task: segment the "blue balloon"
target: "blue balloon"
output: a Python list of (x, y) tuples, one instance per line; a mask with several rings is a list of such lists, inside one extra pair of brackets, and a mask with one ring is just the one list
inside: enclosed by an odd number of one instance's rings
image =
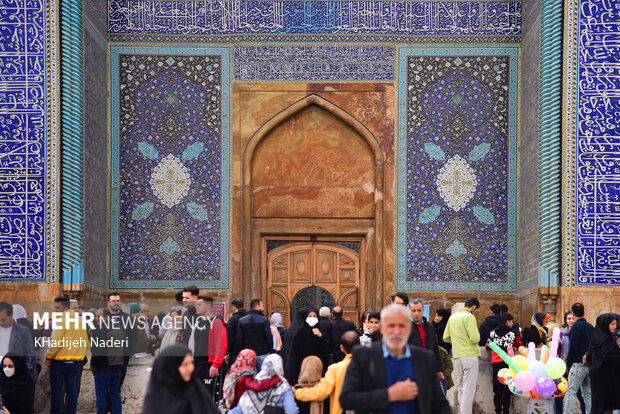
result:
[(536, 379), (542, 378), (547, 376), (545, 370), (545, 364), (540, 361), (536, 361), (529, 364), (527, 370), (528, 371), (533, 374)]

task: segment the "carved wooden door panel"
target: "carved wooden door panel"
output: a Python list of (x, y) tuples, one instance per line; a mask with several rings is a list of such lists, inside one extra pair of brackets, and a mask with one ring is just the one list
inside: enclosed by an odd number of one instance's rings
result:
[(358, 291), (360, 280), (360, 265), (359, 254), (348, 248), (340, 245), (327, 242), (299, 242), (285, 245), (274, 250), (269, 253), (266, 260), (267, 312), (281, 312), (285, 324), (291, 324), (291, 302), (299, 290), (312, 286), (318, 286), (327, 291), (334, 298), (336, 305), (343, 307), (344, 318), (356, 322), (359, 314)]

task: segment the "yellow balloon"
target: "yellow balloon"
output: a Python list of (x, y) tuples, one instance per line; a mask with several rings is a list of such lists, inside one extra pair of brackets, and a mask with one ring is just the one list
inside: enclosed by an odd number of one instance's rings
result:
[(523, 392), (516, 388), (516, 385), (513, 379), (509, 379), (506, 384), (511, 393), (520, 396), (530, 399), (532, 398), (531, 393), (529, 392)]
[(561, 377), (557, 382), (556, 391), (554, 395), (555, 398), (560, 397), (564, 395), (567, 391), (568, 387), (568, 383), (566, 378), (565, 377)]
[(501, 369), (500, 369), (497, 375), (499, 382), (503, 384), (507, 384), (508, 380), (514, 380), (516, 374), (512, 369), (508, 368), (503, 368)]
[(529, 359), (521, 355), (514, 355), (516, 356), (512, 357), (513, 361), (523, 370), (527, 370), (527, 368), (529, 365)]

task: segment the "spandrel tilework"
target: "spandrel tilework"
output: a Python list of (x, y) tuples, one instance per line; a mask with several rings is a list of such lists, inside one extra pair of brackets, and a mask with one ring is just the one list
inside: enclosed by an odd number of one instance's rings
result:
[(29, 281), (41, 281), (46, 279), (46, 185), (47, 165), (46, 118), (47, 106), (46, 102), (47, 34), (46, 2), (33, 0), (26, 2), (0, 1), (0, 280)]
[(228, 50), (214, 48), (112, 47), (112, 199), (111, 203), (112, 237), (112, 269), (111, 286), (124, 288), (180, 286), (189, 282), (207, 288), (228, 288), (228, 193), (229, 189), (228, 144)]
[(399, 52), (399, 165), (398, 246), (399, 263), (398, 288), (404, 290), (473, 290), (512, 291), (516, 289), (516, 161), (517, 69), (516, 48), (428, 49), (403, 48)]
[(576, 254), (575, 283), (579, 285), (620, 285), (620, 143), (618, 139), (620, 132), (619, 116), (620, 112), (620, 44), (609, 40), (620, 38), (620, 10), (614, 1), (580, 1), (578, 9), (577, 59), (576, 144), (576, 194), (575, 205), (577, 215), (576, 232)]
[(234, 76), (236, 80), (259, 80), (263, 81), (278, 80), (305, 81), (328, 81), (351, 80), (363, 81), (378, 80), (394, 80), (395, 74), (394, 60), (395, 56), (394, 47), (374, 45), (363, 46), (335, 45), (275, 45), (273, 46), (239, 46), (234, 48)]
[(384, 0), (346, 1), (324, 1), (274, 0), (248, 1), (244, 0), (216, 1), (109, 0), (108, 5), (108, 32), (112, 34), (130, 33), (137, 34), (220, 35), (249, 34), (335, 34), (458, 35), (521, 35), (521, 1), (431, 1), (427, 2)]

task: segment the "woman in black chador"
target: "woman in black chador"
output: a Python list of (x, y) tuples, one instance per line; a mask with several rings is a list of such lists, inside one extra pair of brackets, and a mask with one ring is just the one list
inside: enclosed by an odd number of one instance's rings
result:
[(11, 414), (32, 414), (34, 410), (34, 404), (35, 384), (26, 364), (25, 357), (9, 353), (2, 358), (0, 376), (0, 394), (2, 397), (4, 405)]
[(599, 316), (596, 321), (596, 325), (591, 338), (590, 347), (587, 354), (587, 360), (590, 364), (590, 375), (592, 395), (592, 401), (591, 414), (598, 414), (620, 408), (620, 357), (620, 349), (614, 334), (617, 328), (619, 315), (612, 313), (606, 313)]
[[(318, 314), (316, 309), (310, 308), (307, 313), (304, 321), (294, 334), (287, 333), (287, 337), (291, 334), (292, 346), (287, 350), (288, 356), (285, 368), (285, 375), (290, 384), (297, 384), (302, 362), (307, 357), (313, 355), (319, 357), (323, 363), (323, 367), (327, 367), (327, 361), (329, 345), (318, 328)], [(298, 317), (302, 316), (301, 312)]]
[(163, 350), (153, 363), (153, 368), (147, 389), (141, 414), (173, 413), (178, 414), (220, 414), (216, 407), (206, 387), (192, 375), (194, 370), (192, 354), (189, 348), (180, 344), (173, 344)]
[(438, 342), (438, 346), (443, 347), (446, 351), (450, 352), (452, 344), (443, 341), (443, 334), (445, 330), (448, 320), (451, 315), (451, 311), (447, 309), (437, 309), (434, 319), (432, 323), (435, 329), (437, 336)]

